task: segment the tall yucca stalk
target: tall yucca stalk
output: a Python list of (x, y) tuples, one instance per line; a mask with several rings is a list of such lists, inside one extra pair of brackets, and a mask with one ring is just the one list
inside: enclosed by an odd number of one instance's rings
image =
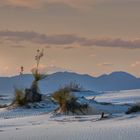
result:
[(35, 55), (36, 66), (33, 70), (32, 68), (32, 72), (34, 79), (34, 80), (32, 84), (31, 88), (34, 93), (38, 93), (39, 88), (38, 87), (38, 81), (43, 79), (46, 78), (46, 75), (40, 73), (39, 70), (39, 66), (41, 58), (44, 56), (44, 50), (43, 49), (41, 50), (38, 49), (37, 52), (36, 57)]
[(36, 65), (36, 72), (38, 73), (40, 61), (44, 54), (44, 50), (42, 48), (41, 52), (38, 48), (37, 53), (36, 57), (35, 55)]

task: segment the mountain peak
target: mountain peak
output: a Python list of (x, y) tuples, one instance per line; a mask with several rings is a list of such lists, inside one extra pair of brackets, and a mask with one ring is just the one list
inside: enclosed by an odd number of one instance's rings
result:
[(115, 71), (117, 72), (113, 72), (107, 76), (114, 77), (118, 78), (116, 77), (122, 77), (127, 78), (125, 77), (130, 78), (137, 78), (135, 76), (126, 72), (122, 71)]

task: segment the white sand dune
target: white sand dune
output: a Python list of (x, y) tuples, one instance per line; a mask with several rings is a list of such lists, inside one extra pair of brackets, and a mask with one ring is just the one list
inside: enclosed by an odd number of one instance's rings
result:
[(108, 119), (102, 120), (98, 120), (100, 116), (87, 116), (75, 118), (70, 116), (66, 117), (64, 116), (52, 118), (50, 114), (45, 115), (35, 116), (30, 117), (18, 118), (5, 120), (1, 120), (0, 127), (0, 139), (3, 140), (139, 140), (140, 136), (140, 123), (139, 118), (140, 120), (140, 116), (139, 114), (135, 115), (123, 115)]
[[(96, 100), (100, 102), (108, 102), (118, 104), (124, 104), (128, 103), (131, 104), (140, 102), (140, 90), (127, 90), (123, 91), (109, 92), (104, 94), (100, 94), (100, 95), (96, 97)], [(92, 97), (91, 95), (89, 98)]]
[[(39, 108), (25, 109), (21, 108), (13, 109), (0, 109), (0, 140), (140, 140), (140, 115), (138, 112), (137, 114), (125, 115), (124, 112), (128, 109), (129, 105), (117, 105), (119, 104), (114, 105), (110, 104), (106, 105), (104, 104), (100, 104), (95, 101), (89, 101), (90, 105), (95, 113), (96, 114), (100, 114), (103, 110), (103, 112), (111, 114), (107, 118), (100, 120), (101, 115), (90, 115), (72, 116), (56, 115), (56, 116), (51, 113), (56, 106), (48, 104), (43, 108)], [(121, 103), (123, 97), (123, 99), (127, 100), (128, 96), (126, 96), (126, 92), (122, 92), (122, 94), (119, 94), (115, 97), (110, 96), (112, 100), (119, 98)], [(78, 102), (89, 102), (83, 98), (82, 98)], [(133, 91), (129, 92), (129, 96), (131, 95), (133, 98)], [(107, 94), (99, 95), (105, 98), (108, 95)], [(98, 99), (98, 95), (95, 96), (97, 96)]]

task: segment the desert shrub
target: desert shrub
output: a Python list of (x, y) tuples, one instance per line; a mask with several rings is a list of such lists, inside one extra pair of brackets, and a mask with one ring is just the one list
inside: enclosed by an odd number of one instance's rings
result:
[(38, 73), (40, 72), (36, 69), (32, 69), (32, 74), (34, 78), (34, 81), (32, 82), (36, 81), (36, 82), (41, 80), (47, 77), (46, 76), (45, 74)]
[(35, 68), (31, 69), (33, 70), (31, 71), (34, 78), (34, 79), (30, 88), (29, 89), (25, 89), (25, 98), (26, 102), (31, 103), (36, 102), (40, 102), (42, 100), (42, 96), (39, 89), (38, 82), (43, 79), (46, 78), (47, 75), (43, 74), (42, 75), (40, 71), (39, 73), (39, 67), (40, 61), (44, 54), (42, 49), (42, 51), (38, 50), (37, 49), (37, 53), (35, 57), (36, 64)]
[(62, 88), (60, 89), (53, 94), (52, 96), (55, 101), (57, 101), (60, 106), (60, 108), (62, 112), (66, 112), (67, 108), (66, 110), (66, 102), (67, 104), (68, 100), (71, 100), (69, 99), (73, 97), (72, 96), (69, 89), (65, 88)]
[(68, 90), (72, 92), (77, 92), (82, 90), (84, 88), (79, 84), (78, 84), (75, 82), (69, 82), (71, 83), (67, 84), (60, 89), (63, 89)]
[(66, 86), (72, 91), (81, 91), (83, 89), (81, 85), (74, 82), (72, 82)]
[(88, 104), (87, 103), (85, 104), (81, 104), (79, 103), (77, 98), (73, 97), (73, 99), (72, 97), (70, 101), (69, 99), (66, 103), (66, 114), (69, 114), (69, 112), (73, 112), (71, 113), (79, 115), (77, 114), (82, 113), (83, 115), (87, 114), (85, 113), (88, 109)]
[(46, 75), (39, 73), (38, 70), (34, 69), (32, 70), (32, 74), (34, 78), (34, 79), (31, 86), (31, 89), (33, 93), (39, 93), (38, 81), (42, 80), (42, 79), (46, 78)]
[(14, 99), (12, 104), (15, 104), (19, 106), (22, 106), (26, 104), (25, 95), (24, 91), (20, 89), (15, 89)]
[(135, 112), (140, 112), (140, 103), (138, 104), (137, 104), (128, 109), (128, 112), (127, 110), (126, 114), (137, 113)]
[(82, 104), (82, 105), (79, 103), (77, 98), (72, 94), (70, 89), (66, 87), (64, 88), (62, 88), (55, 92), (52, 96), (55, 101), (57, 101), (60, 107), (59, 110), (60, 108), (60, 112), (67, 114), (69, 114), (69, 112), (73, 113), (74, 114), (78, 114), (78, 112), (83, 113), (81, 114), (85, 114), (84, 112), (88, 109), (88, 105), (86, 104)]
[[(16, 104), (20, 106), (22, 106), (26, 104), (27, 105), (28, 103), (39, 102), (42, 100), (42, 96), (39, 89), (38, 85), (38, 81), (42, 80), (42, 79), (46, 78), (46, 75), (45, 74), (41, 74), (39, 71), (39, 69), (40, 61), (44, 54), (44, 50), (42, 48), (41, 52), (38, 48), (37, 53), (35, 56), (35, 61), (36, 63), (35, 68), (31, 69), (33, 70), (31, 71), (34, 78), (34, 81), (33, 79), (32, 84), (30, 88), (26, 88), (23, 90), (19, 89), (15, 89), (15, 93), (13, 102), (12, 103), (12, 104)], [(22, 75), (24, 71), (24, 67), (22, 65), (20, 68), (20, 75)]]
[(34, 78), (33, 83), (32, 81), (31, 91), (32, 89), (34, 93), (38, 93), (39, 91), (38, 85), (38, 81), (39, 81), (43, 79), (47, 77), (46, 76), (45, 74), (41, 74), (39, 71), (39, 67), (40, 61), (44, 54), (44, 50), (40, 51), (41, 50), (37, 50), (37, 53), (35, 57), (36, 65), (36, 67), (31, 70), (33, 71), (31, 71)]

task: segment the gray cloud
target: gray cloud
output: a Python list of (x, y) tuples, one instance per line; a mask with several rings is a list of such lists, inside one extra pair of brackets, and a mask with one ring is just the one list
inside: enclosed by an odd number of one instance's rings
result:
[(40, 34), (36, 32), (20, 31), (0, 31), (0, 38), (8, 41), (19, 42), (23, 41), (27, 41), (40, 44), (48, 44), (61, 45), (72, 44), (76, 42), (81, 42), (85, 39), (80, 37), (79, 37), (75, 35), (68, 34), (58, 35), (52, 35), (48, 36), (44, 34)]
[(72, 34), (67, 34), (51, 35), (41, 34), (36, 32), (22, 31), (10, 31), (6, 30), (8, 31), (0, 31), (0, 40), (3, 42), (9, 41), (15, 43), (28, 42), (35, 43), (43, 45), (48, 45), (53, 46), (51, 45), (62, 46), (68, 46), (72, 45), (85, 46), (90, 46), (107, 47), (122, 48), (133, 49), (140, 48), (140, 38), (131, 40), (127, 40), (119, 38), (115, 39), (110, 38), (104, 39), (90, 39), (86, 37), (82, 37)]
[(98, 39), (86, 40), (85, 43), (84, 41), (82, 45), (90, 46), (95, 45), (95, 46), (108, 47), (124, 48), (133, 49), (140, 48), (140, 39), (127, 40), (119, 38), (115, 39), (109, 38), (107, 39)]

